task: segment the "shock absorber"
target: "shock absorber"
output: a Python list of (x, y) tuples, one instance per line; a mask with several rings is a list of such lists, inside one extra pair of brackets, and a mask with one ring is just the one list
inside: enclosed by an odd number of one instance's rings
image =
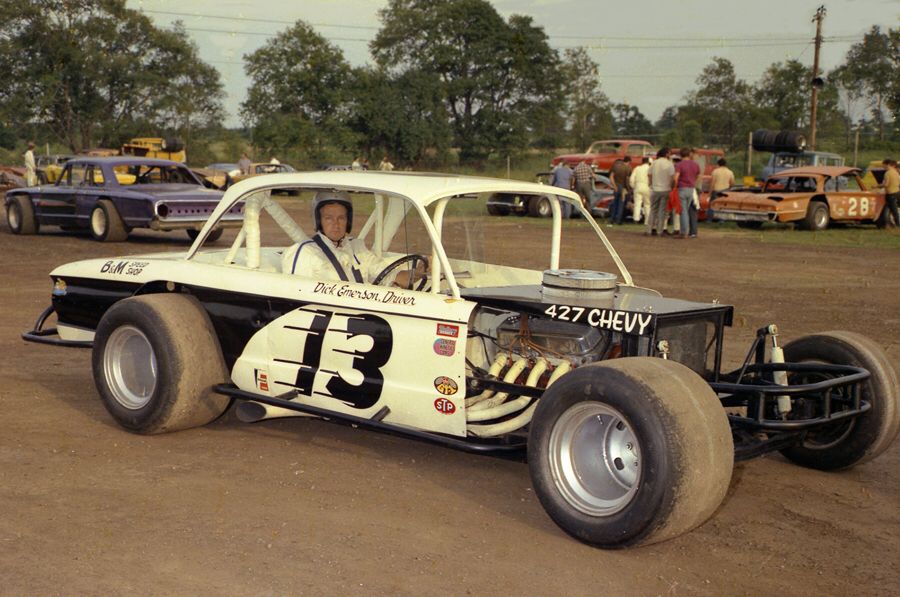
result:
[[(770, 352), (770, 362), (774, 364), (781, 364), (785, 363), (783, 350), (778, 344), (778, 329), (776, 324), (770, 324), (767, 331), (772, 337), (772, 346)], [(791, 401), (789, 395), (779, 395), (777, 398), (777, 408), (778, 414), (785, 418), (791, 410)], [(788, 381), (787, 372), (783, 370), (775, 370), (773, 373), (773, 380), (777, 385), (788, 386)]]

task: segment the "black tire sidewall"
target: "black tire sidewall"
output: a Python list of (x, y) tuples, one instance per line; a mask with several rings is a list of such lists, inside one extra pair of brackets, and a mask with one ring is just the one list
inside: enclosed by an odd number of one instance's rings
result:
[[(154, 310), (144, 308), (133, 299), (126, 299), (115, 304), (103, 317), (96, 331), (92, 356), (93, 375), (97, 389), (107, 410), (122, 427), (134, 432), (145, 432), (154, 430), (159, 422), (164, 420), (174, 404), (170, 396), (174, 389), (177, 393), (177, 381), (181, 376), (181, 356), (173, 352), (173, 344), (165, 326)], [(138, 409), (129, 409), (120, 404), (114, 397), (105, 380), (103, 357), (110, 335), (117, 329), (125, 325), (130, 325), (140, 330), (148, 339), (156, 357), (158, 376), (153, 394), (146, 405)]]
[[(604, 370), (602, 387), (596, 382), (587, 387), (581, 377), (570, 374), (560, 379), (541, 400), (533, 418), (528, 447), (528, 459), (533, 483), (542, 485), (545, 490), (536, 492), (543, 506), (553, 520), (568, 533), (585, 543), (607, 547), (622, 547), (639, 542), (666, 520), (673, 507), (675, 483), (669, 479), (673, 467), (679, 460), (679, 455), (671, 453), (674, 446), (665, 435), (670, 426), (666, 413), (643, 400), (638, 386), (617, 371)], [(549, 442), (553, 425), (567, 409), (586, 400), (606, 404), (621, 413), (638, 439), (641, 453), (641, 476), (638, 489), (631, 502), (618, 512), (603, 518), (603, 529), (597, 529), (597, 518), (576, 510), (559, 494), (549, 464)]]

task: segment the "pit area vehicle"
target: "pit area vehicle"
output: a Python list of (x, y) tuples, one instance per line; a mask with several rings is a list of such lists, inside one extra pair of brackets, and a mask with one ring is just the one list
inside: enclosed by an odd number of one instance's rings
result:
[(594, 141), (583, 153), (565, 154), (554, 157), (551, 161), (551, 168), (562, 162), (573, 168), (586, 159), (591, 167), (596, 173), (608, 176), (613, 163), (617, 160), (629, 155), (634, 166), (639, 164), (644, 156), (651, 157), (655, 156), (657, 149), (647, 141), (630, 139), (615, 139)]
[[(129, 431), (150, 435), (209, 424), (235, 402), (238, 416), (246, 422), (294, 414), (318, 417), (479, 453), (526, 455), (534, 490), (550, 517), (568, 534), (591, 545), (612, 548), (653, 543), (683, 534), (708, 519), (726, 497), (734, 462), (777, 450), (799, 465), (828, 470), (846, 468), (873, 458), (890, 446), (900, 427), (897, 376), (883, 351), (873, 341), (852, 332), (822, 332), (782, 344), (775, 325), (761, 326), (743, 362), (733, 369), (722, 368), (722, 336), (734, 317), (732, 306), (670, 298), (637, 285), (612, 245), (572, 192), (527, 182), (432, 174), (326, 171), (257, 176), (231, 186), (187, 252), (94, 259), (62, 265), (52, 271), (52, 302), (24, 338), (48, 343), (92, 347), (92, 372), (101, 399), (112, 418)], [(380, 265), (370, 280), (312, 278), (295, 269), (297, 248), (313, 234), (315, 192), (345, 192), (353, 202), (348, 228)], [(527, 254), (511, 238), (485, 234), (484, 202), (496, 193), (550, 196), (553, 221), (529, 230), (532, 242), (547, 251)], [(234, 207), (244, 205), (243, 227), (229, 248), (209, 248), (204, 243)], [(580, 211), (590, 228), (562, 226), (561, 201)], [(398, 270), (428, 271), (397, 288)], [(577, 251), (564, 241), (564, 231), (577, 241)]]
[[(163, 231), (184, 230), (193, 239), (220, 201), (222, 192), (204, 187), (200, 179), (182, 164), (166, 160), (123, 156), (119, 157), (78, 157), (66, 162), (56, 183), (13, 189), (6, 193), (7, 219), (10, 231), (16, 234), (36, 234), (43, 225), (55, 225), (67, 230), (86, 230), (98, 241), (123, 241), (134, 228), (146, 228)], [(222, 217), (210, 237), (214, 240), (220, 237), (224, 228), (241, 226), (242, 217), (238, 206)]]
[(833, 222), (871, 223), (883, 228), (887, 221), (886, 201), (883, 192), (869, 191), (862, 177), (862, 172), (858, 168), (832, 166), (828, 167), (808, 167), (785, 170), (769, 177), (762, 188), (726, 192), (715, 199), (712, 204), (717, 219), (724, 221), (736, 221), (740, 227), (759, 228), (766, 222), (793, 223), (803, 229), (815, 231), (826, 229)]
[[(552, 218), (552, 197), (545, 195), (538, 195), (518, 193), (496, 193), (488, 197), (486, 204), (487, 214), (494, 216), (506, 216), (510, 214), (543, 218)], [(612, 185), (608, 177), (594, 173), (592, 188), (588, 203), (590, 213), (596, 217), (607, 217), (609, 213), (609, 205), (613, 197)], [(551, 172), (541, 172), (536, 175), (538, 183), (547, 184), (551, 178)], [(572, 211), (569, 217), (578, 217), (578, 212)]]

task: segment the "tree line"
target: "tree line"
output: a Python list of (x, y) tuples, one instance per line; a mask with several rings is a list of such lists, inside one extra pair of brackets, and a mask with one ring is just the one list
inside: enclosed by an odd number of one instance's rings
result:
[[(93, 146), (117, 146), (133, 135), (179, 135), (195, 148), (228, 138), (233, 144), (250, 143), (262, 154), (290, 155), (308, 166), (360, 152), (375, 156), (385, 152), (398, 164), (437, 166), (447, 162), (453, 147), (460, 162), (473, 164), (495, 155), (514, 155), (530, 148), (585, 147), (596, 138), (649, 136), (665, 145), (715, 145), (733, 150), (746, 143), (746, 132), (757, 128), (805, 129), (809, 126), (810, 69), (795, 59), (773, 63), (754, 86), (738, 78), (731, 61), (717, 57), (702, 69), (691, 92), (651, 123), (636, 106), (611, 102), (600, 87), (599, 68), (584, 48), (553, 49), (543, 28), (527, 16), (502, 17), (487, 0), (391, 0), (379, 13), (381, 27), (369, 47), (373, 63), (352, 68), (340, 49), (301, 20), (284, 29), (243, 60), (251, 83), (241, 108), (242, 136), (222, 130), (224, 87), (218, 70), (200, 60), (198, 50), (179, 23), (169, 31), (156, 27), (143, 13), (125, 8), (124, 0), (0, 0), (6, 23), (0, 31), (0, 69), (8, 75), (0, 89), (0, 146), (14, 148), (29, 138), (60, 143), (75, 152)], [(825, 75), (818, 106), (818, 136), (845, 137), (860, 128), (885, 141), (897, 140), (895, 124), (900, 113), (900, 29), (874, 26), (848, 51), (843, 64)]]

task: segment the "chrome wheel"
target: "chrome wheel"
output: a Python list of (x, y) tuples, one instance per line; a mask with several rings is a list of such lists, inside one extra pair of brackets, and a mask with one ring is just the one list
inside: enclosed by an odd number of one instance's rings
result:
[(575, 509), (590, 516), (609, 516), (623, 509), (634, 497), (641, 477), (640, 460), (640, 447), (633, 431), (622, 414), (615, 409), (598, 402), (582, 402), (573, 406), (563, 413), (554, 427), (549, 440), (550, 466), (554, 481), (563, 498)]
[(108, 339), (103, 355), (103, 365), (105, 377), (110, 391), (117, 402), (127, 409), (134, 410), (142, 408), (148, 404), (156, 388), (158, 377), (157, 361), (153, 348), (145, 334), (135, 327), (126, 324), (114, 330)]
[(18, 232), (21, 228), (22, 218), (19, 206), (14, 203), (8, 204), (7, 213), (8, 224), (11, 231)]
[(108, 225), (107, 216), (102, 208), (96, 207), (91, 214), (91, 230), (95, 237), (101, 238), (105, 236)]

